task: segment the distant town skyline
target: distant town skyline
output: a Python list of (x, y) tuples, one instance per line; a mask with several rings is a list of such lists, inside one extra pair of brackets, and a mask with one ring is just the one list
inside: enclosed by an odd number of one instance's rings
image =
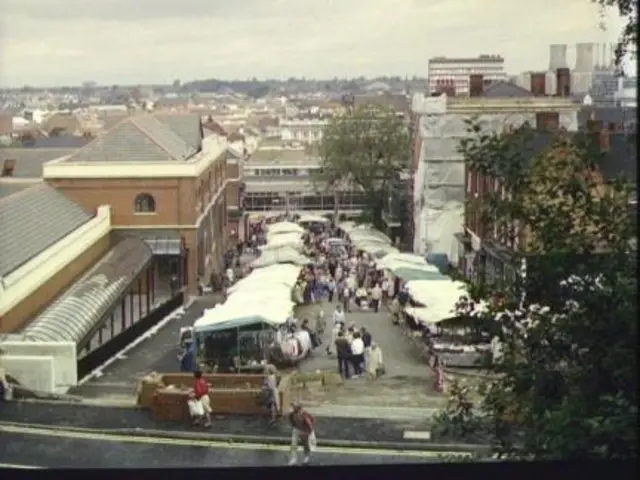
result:
[(605, 31), (599, 28), (601, 21), (598, 6), (587, 0), (541, 0), (534, 5), (510, 0), (492, 0), (487, 3), (465, 0), (245, 0), (239, 2), (188, 0), (177, 2), (166, 0), (66, 0), (60, 3), (41, 0), (0, 0), (0, 83), (0, 87), (78, 85), (89, 79), (100, 84), (170, 84), (176, 77), (185, 81), (207, 78), (230, 79), (306, 77), (310, 78), (398, 76), (426, 76), (428, 59), (435, 56), (466, 57), (482, 54), (499, 54), (505, 57), (507, 71), (512, 74), (531, 69), (544, 69), (548, 66), (549, 43), (569, 44), (569, 64), (573, 62), (571, 47), (578, 42), (615, 43), (623, 22), (612, 9), (604, 19)]

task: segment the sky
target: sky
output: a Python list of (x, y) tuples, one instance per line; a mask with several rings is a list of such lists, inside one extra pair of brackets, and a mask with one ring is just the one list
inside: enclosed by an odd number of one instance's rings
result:
[(322, 78), (388, 75), (426, 76), (428, 59), (433, 56), (466, 57), (481, 54), (500, 54), (505, 57), (508, 73), (545, 69), (549, 60), (549, 43), (569, 43), (569, 60), (572, 64), (571, 45), (580, 42), (615, 42), (623, 23), (613, 11), (604, 18), (605, 32), (600, 27), (599, 8), (587, 0), (395, 0), (0, 0), (0, 86), (36, 86), (77, 85), (85, 81), (125, 85), (172, 82), (206, 78), (232, 79), (305, 77)]

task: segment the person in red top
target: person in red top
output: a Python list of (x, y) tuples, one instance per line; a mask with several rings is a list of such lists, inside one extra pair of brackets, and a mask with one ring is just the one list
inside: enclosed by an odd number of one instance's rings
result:
[(304, 454), (304, 458), (303, 463), (307, 465), (310, 461), (311, 453), (316, 446), (315, 427), (315, 418), (301, 407), (301, 403), (292, 403), (292, 411), (289, 416), (290, 423), (293, 428), (292, 432), (290, 465), (296, 465), (298, 458), (298, 448), (300, 443), (302, 443)]
[(188, 403), (190, 412), (196, 423), (200, 423), (200, 421), (204, 421), (204, 426), (209, 427), (211, 424), (211, 412), (212, 412), (209, 395), (209, 387), (206, 381), (202, 376), (202, 372), (197, 370), (194, 374), (195, 381), (193, 391), (190, 399)]

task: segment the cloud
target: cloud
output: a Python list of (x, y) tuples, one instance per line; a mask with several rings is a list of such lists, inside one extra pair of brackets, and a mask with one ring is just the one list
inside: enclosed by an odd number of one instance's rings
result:
[(597, 8), (587, 0), (540, 0), (536, 5), (510, 0), (429, 0), (243, 0), (232, 2), (216, 0), (65, 0), (0, 0), (2, 15), (0, 32), (0, 85), (77, 84), (88, 79), (108, 84), (166, 83), (174, 79), (271, 77), (284, 78), (291, 76), (322, 77), (392, 74), (426, 75), (428, 58), (436, 55), (473, 56), (482, 53), (498, 53), (505, 56), (508, 70), (514, 72), (547, 67), (549, 43), (573, 43), (585, 41), (615, 41), (621, 22), (609, 17), (607, 33), (597, 29), (600, 20)]

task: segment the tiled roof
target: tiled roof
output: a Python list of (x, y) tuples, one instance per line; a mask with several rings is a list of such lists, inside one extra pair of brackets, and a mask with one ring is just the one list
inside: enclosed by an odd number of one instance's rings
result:
[(122, 121), (109, 131), (79, 150), (66, 161), (71, 163), (110, 162), (155, 162), (182, 161), (187, 159), (196, 153), (196, 149), (179, 136), (167, 125), (151, 114), (145, 114)]
[(578, 112), (578, 120), (580, 127), (585, 127), (593, 114), (594, 119), (602, 121), (605, 128), (610, 123), (620, 124), (618, 125), (636, 123), (637, 115), (637, 109), (628, 107), (624, 108), (618, 107), (601, 107), (583, 106)]
[(0, 276), (6, 276), (37, 255), (62, 239), (94, 216), (60, 192), (44, 183), (42, 183), (0, 200), (0, 269)]
[(42, 167), (44, 163), (53, 160), (70, 155), (78, 150), (74, 148), (35, 148), (25, 147), (23, 148), (6, 148), (0, 149), (0, 164), (9, 159), (13, 159), (16, 161), (13, 173), (13, 177), (24, 178), (42, 178)]
[(156, 118), (168, 126), (175, 133), (191, 146), (198, 150), (201, 148), (202, 140), (202, 134), (200, 116), (201, 115), (192, 113), (186, 114), (156, 114)]
[(490, 98), (513, 98), (534, 97), (533, 93), (517, 85), (508, 82), (498, 81), (499, 82), (494, 82), (485, 87), (482, 96)]

